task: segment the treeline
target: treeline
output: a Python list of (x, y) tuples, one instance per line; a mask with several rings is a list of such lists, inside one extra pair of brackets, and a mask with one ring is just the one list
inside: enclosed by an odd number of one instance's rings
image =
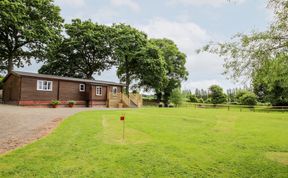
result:
[(180, 51), (174, 42), (168, 39), (151, 39), (143, 32), (127, 24), (114, 24), (111, 26), (96, 23), (89, 20), (83, 21), (79, 19), (73, 19), (71, 23), (65, 24), (63, 19), (60, 15), (60, 8), (53, 4), (53, 0), (30, 1), (24, 0), (16, 0), (14, 1), (0, 1), (0, 70), (9, 73), (16, 67), (22, 67), (26, 64), (31, 64), (31, 60), (36, 59), (37, 62), (44, 62), (44, 65), (40, 68), (39, 73), (70, 77), (93, 79), (93, 76), (109, 69), (114, 66), (117, 68), (117, 75), (121, 81), (126, 83), (126, 94), (131, 89), (144, 89), (145, 91), (152, 90), (157, 93), (158, 98), (163, 98), (167, 103), (173, 89), (180, 87), (182, 81), (187, 79), (188, 73), (185, 67), (186, 59), (186, 55)]
[(201, 89), (201, 90), (197, 89), (193, 92), (189, 90), (183, 91), (184, 96), (186, 97), (189, 102), (196, 103), (221, 104), (231, 104), (252, 105), (256, 105), (257, 103), (257, 96), (249, 89), (240, 89), (242, 88), (228, 89), (225, 94), (225, 92), (220, 86), (216, 85), (211, 85), (208, 90)]

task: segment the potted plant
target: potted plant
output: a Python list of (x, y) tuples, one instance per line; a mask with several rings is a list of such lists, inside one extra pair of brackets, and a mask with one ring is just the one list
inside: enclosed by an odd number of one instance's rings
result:
[(51, 104), (53, 108), (57, 108), (58, 105), (62, 103), (61, 102), (57, 100), (53, 100), (52, 99)]
[(76, 103), (76, 101), (70, 100), (69, 102), (68, 100), (68, 105), (71, 109)]

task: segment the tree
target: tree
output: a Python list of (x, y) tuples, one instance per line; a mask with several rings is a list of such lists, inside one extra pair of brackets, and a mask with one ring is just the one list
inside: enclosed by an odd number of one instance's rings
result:
[(105, 25), (101, 25), (96, 23), (91, 22), (91, 20), (85, 21), (82, 22), (80, 19), (74, 19), (71, 24), (65, 24), (66, 36), (62, 40), (57, 42), (50, 46), (50, 54), (49, 58), (45, 64), (38, 72), (46, 74), (51, 74), (63, 76), (76, 77), (89, 79), (93, 79), (93, 75), (96, 73), (100, 74), (103, 71), (111, 68), (115, 63), (112, 57), (113, 49), (111, 44), (111, 40), (112, 28)]
[(198, 99), (195, 95), (191, 94), (189, 96), (189, 101), (193, 103), (198, 103)]
[(283, 105), (284, 106), (288, 105), (288, 78), (287, 80), (288, 72), (288, 55), (286, 54), (281, 54), (272, 60), (266, 61), (264, 65), (262, 65), (262, 68), (254, 72), (253, 80), (253, 84), (254, 90), (260, 99), (265, 102), (269, 101), (273, 105), (279, 106)]
[(169, 98), (170, 101), (177, 107), (183, 103), (184, 98), (182, 92), (180, 88), (175, 88), (177, 89), (173, 89)]
[(212, 85), (212, 87), (211, 85), (209, 89), (210, 93), (211, 101), (213, 104), (220, 104), (226, 102), (226, 97), (224, 93), (223, 94), (223, 90), (220, 86), (216, 85)]
[(162, 54), (159, 48), (155, 45), (149, 41), (148, 41), (147, 45), (136, 55), (137, 59), (135, 62), (136, 63), (135, 68), (130, 70), (134, 70), (135, 80), (139, 80), (138, 87), (143, 87), (147, 91), (151, 89), (153, 89), (156, 91), (161, 91), (165, 85), (167, 81), (165, 66), (166, 64)]
[(251, 92), (246, 92), (245, 94), (240, 97), (240, 99), (239, 99), (241, 104), (244, 105), (248, 105), (253, 106), (257, 104), (257, 98), (255, 94)]
[(3, 88), (3, 78), (4, 77), (0, 76), (0, 90), (4, 89)]
[(30, 1), (32, 0), (1, 0), (0, 5), (0, 70), (4, 70), (9, 73), (13, 70), (14, 66), (19, 67), (23, 67), (24, 64), (30, 64), (32, 58), (43, 59), (45, 56), (45, 49), (49, 43), (58, 38), (59, 34), (60, 34), (63, 20), (60, 16), (60, 8), (54, 5), (52, 0)]
[(158, 100), (163, 96), (164, 101), (165, 105), (168, 105), (169, 98), (173, 89), (182, 87), (181, 86), (181, 82), (187, 79), (188, 73), (185, 66), (186, 62), (186, 55), (179, 50), (177, 46), (172, 40), (166, 39), (151, 39), (152, 43), (159, 47), (159, 48), (162, 52), (166, 65), (165, 65), (167, 80), (166, 84), (162, 90), (156, 90)]
[(129, 25), (123, 24), (114, 24), (112, 27), (114, 31), (113, 34), (113, 50), (114, 52), (113, 57), (117, 62), (118, 69), (117, 70), (117, 74), (121, 81), (125, 82), (126, 86), (125, 93), (129, 95), (129, 89), (131, 84), (133, 80), (137, 79), (136, 73), (140, 72), (136, 70), (140, 67), (136, 65), (138, 64), (137, 60), (139, 60), (137, 57), (142, 50), (146, 47), (148, 41), (147, 36), (145, 33), (138, 30), (134, 28)]

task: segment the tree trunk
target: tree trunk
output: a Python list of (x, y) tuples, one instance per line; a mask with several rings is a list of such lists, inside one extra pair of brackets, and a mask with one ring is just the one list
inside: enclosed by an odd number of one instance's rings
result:
[(125, 75), (126, 79), (125, 78), (126, 82), (126, 85), (125, 92), (128, 97), (129, 97), (129, 91), (130, 81), (129, 70), (128, 57), (126, 54), (125, 59), (125, 68), (126, 72), (125, 70), (126, 76)]
[(160, 103), (162, 98), (162, 93), (161, 92), (157, 92), (156, 95), (157, 99), (156, 100), (157, 103)]
[(13, 58), (11, 57), (9, 57), (8, 62), (7, 71), (9, 75), (13, 70), (14, 69)]

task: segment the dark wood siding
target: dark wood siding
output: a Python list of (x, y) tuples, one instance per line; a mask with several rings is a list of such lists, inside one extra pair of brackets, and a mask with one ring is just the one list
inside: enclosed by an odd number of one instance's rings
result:
[[(43, 78), (39, 78), (27, 77), (23, 76), (22, 79), (21, 98), (21, 100), (38, 101), (57, 100), (58, 90), (58, 80), (47, 79)], [(37, 80), (43, 80), (52, 81), (53, 85), (52, 91), (38, 91), (37, 88)]]
[[(89, 99), (89, 96), (86, 91), (89, 90), (89, 86), (87, 84), (83, 83), (74, 82), (66, 81), (59, 81), (59, 100), (70, 100), (81, 101), (85, 101)], [(85, 84), (85, 92), (80, 92), (79, 87), (80, 84)]]
[(10, 103), (17, 104), (17, 101), (19, 101), (21, 88), (21, 77), (16, 76), (14, 75), (10, 75), (5, 82), (4, 86), (3, 87), (3, 99), (4, 103)]
[(96, 93), (96, 87), (98, 86), (92, 86), (92, 92), (91, 90), (92, 100), (105, 101), (107, 100), (107, 86), (103, 86), (99, 85), (101, 88), (102, 86), (102, 94), (101, 96), (97, 96)]

